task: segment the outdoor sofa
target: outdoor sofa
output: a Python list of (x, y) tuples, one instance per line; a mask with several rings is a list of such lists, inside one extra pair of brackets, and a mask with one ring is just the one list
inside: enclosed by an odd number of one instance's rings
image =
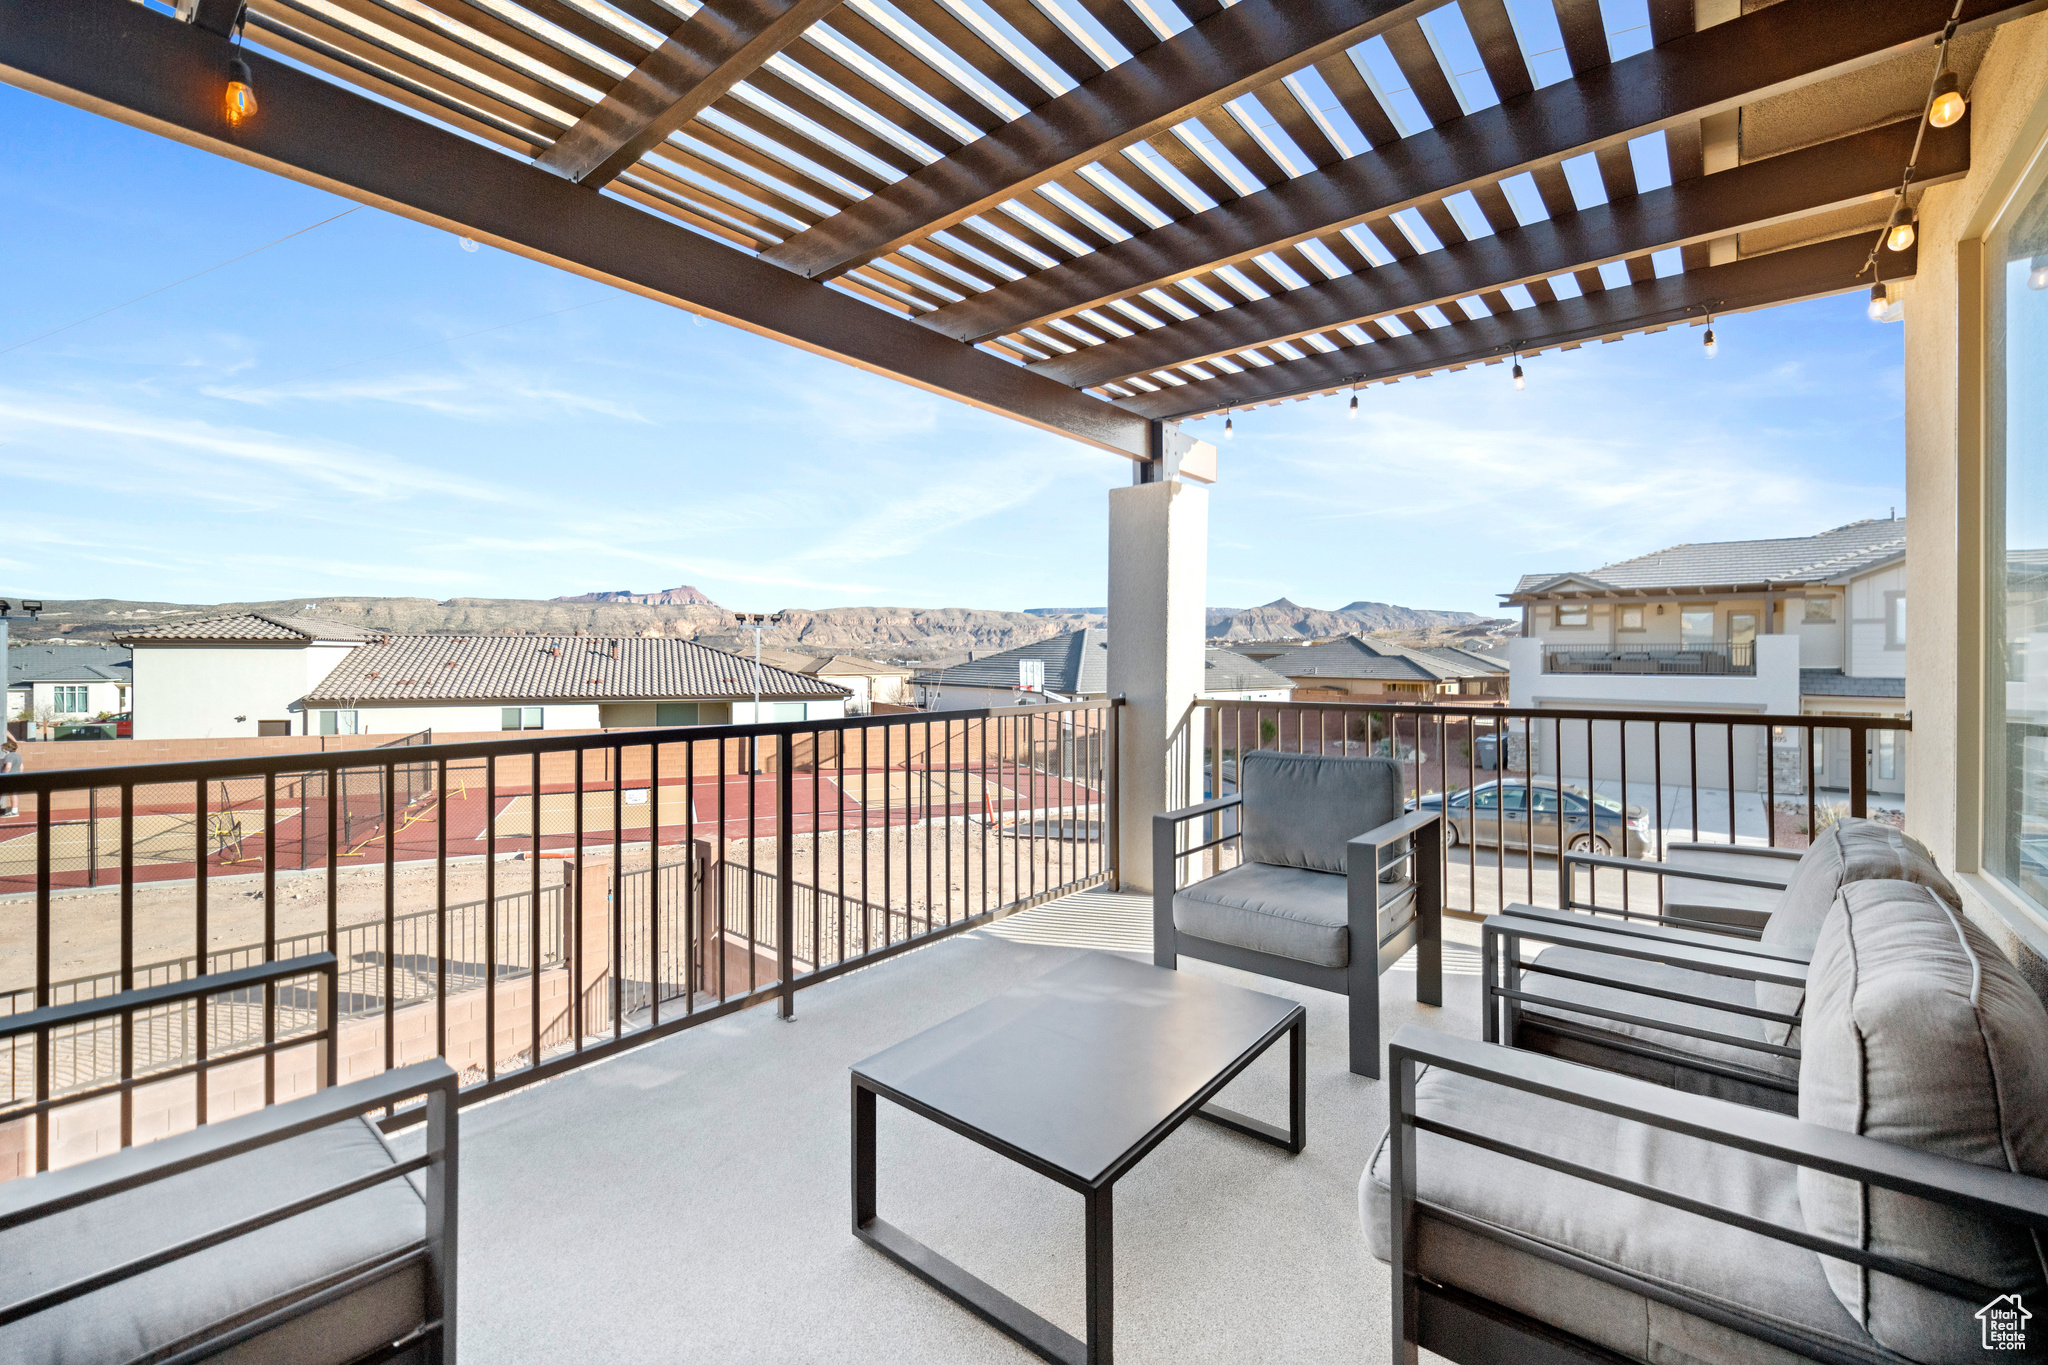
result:
[(1390, 1043), (1390, 1126), (1360, 1181), (1361, 1216), (1372, 1251), (1393, 1268), (1392, 1360), (1414, 1362), (1418, 1346), (1458, 1362), (1683, 1362), (1687, 1365), (1894, 1365), (2004, 1359), (2013, 1340), (2042, 1337), (2026, 1323), (2048, 1285), (2040, 1248), (2048, 1210), (2048, 1011), (1980, 929), (1924, 883), (1875, 879), (1842, 885), (1817, 937), (1808, 976), (1796, 1118), (1554, 1058), (1405, 1026)]
[(1961, 898), (1923, 846), (1889, 824), (1847, 819), (1829, 828), (1798, 860), (1755, 939), (1655, 922), (1518, 906), (1488, 921), (1482, 932), (1482, 1037), (1688, 1090), (1789, 1113), (1796, 1111), (1801, 1050), (1800, 1018), (1814, 946), (1843, 885), (1888, 878), (1920, 884), (1958, 911)]
[[(1239, 792), (1154, 817), (1154, 960), (1170, 970), (1183, 955), (1349, 996), (1349, 1070), (1367, 1078), (1379, 1076), (1379, 976), (1413, 948), (1417, 955), (1417, 1001), (1441, 1005), (1441, 827), (1439, 811), (1403, 812), (1404, 775), (1394, 759), (1299, 754), (1262, 750), (1245, 754), (1239, 766)], [(1238, 841), (1242, 861), (1236, 866), (1177, 888), (1181, 860)], [(1238, 828), (1179, 847), (1181, 826), (1201, 818), (1201, 834), (1218, 828), (1234, 814)]]
[[(150, 1365), (219, 1360), (241, 1365), (450, 1365), (454, 1362), (457, 1168), (456, 1074), (444, 1061), (418, 1063), (59, 1169), (0, 1183), (0, 1361)], [(202, 997), (248, 998), (295, 974), (322, 973), (331, 999), (334, 957), (325, 953), (20, 1014), (0, 1022), (0, 1036), (49, 1046), (50, 1035), (109, 1018), (133, 1028), (134, 1016)], [(386, 1142), (371, 1114), (420, 1102), (425, 1131), (422, 1154), (401, 1160)]]

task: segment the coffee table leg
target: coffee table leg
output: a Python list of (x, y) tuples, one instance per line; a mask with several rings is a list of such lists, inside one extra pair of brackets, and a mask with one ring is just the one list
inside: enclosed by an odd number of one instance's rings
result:
[(1086, 1360), (1089, 1365), (1111, 1365), (1113, 1354), (1113, 1186), (1105, 1186), (1085, 1193)]
[(1306, 1015), (1302, 1014), (1290, 1028), (1290, 1135), (1289, 1150), (1297, 1155), (1306, 1148), (1307, 1090), (1307, 1060)]
[(875, 1220), (877, 1211), (876, 1155), (876, 1094), (862, 1086), (857, 1078), (852, 1082), (852, 1158), (853, 1228), (856, 1234), (862, 1233)]

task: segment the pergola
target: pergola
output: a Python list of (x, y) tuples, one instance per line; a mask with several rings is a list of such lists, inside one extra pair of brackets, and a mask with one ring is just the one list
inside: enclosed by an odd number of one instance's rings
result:
[[(1950, 0), (1647, 0), (1647, 26), (1610, 28), (1623, 7), (1592, 0), (1237, 0), (370, 0), (34, 0), (0, 0), (0, 79), (132, 124), (1149, 463), (1179, 420), (1504, 360), (1904, 278), (1915, 271), (1914, 250), (1870, 252), (1912, 155)], [(1994, 26), (2043, 8), (2043, 0), (1964, 0), (1946, 60), (1965, 84)], [(1968, 171), (1968, 120), (1925, 134), (1913, 190)], [(238, 38), (260, 102), (257, 115), (231, 128), (223, 96)]]

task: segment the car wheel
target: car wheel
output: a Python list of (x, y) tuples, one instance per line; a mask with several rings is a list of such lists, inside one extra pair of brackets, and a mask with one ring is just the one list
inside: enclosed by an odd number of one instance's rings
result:
[(1589, 852), (1601, 856), (1610, 856), (1612, 851), (1611, 846), (1605, 838), (1582, 833), (1572, 838), (1569, 847), (1572, 852)]
[(1463, 843), (1458, 825), (1453, 821), (1446, 820), (1443, 824), (1445, 847), (1453, 849), (1458, 847)]

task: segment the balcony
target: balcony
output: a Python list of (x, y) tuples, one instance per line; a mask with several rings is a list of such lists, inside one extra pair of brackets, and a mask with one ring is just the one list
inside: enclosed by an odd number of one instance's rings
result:
[(1610, 647), (1564, 646), (1546, 643), (1543, 654), (1544, 674), (1605, 674), (1710, 676), (1754, 676), (1756, 671), (1755, 641), (1721, 642), (1679, 645), (1621, 645)]

